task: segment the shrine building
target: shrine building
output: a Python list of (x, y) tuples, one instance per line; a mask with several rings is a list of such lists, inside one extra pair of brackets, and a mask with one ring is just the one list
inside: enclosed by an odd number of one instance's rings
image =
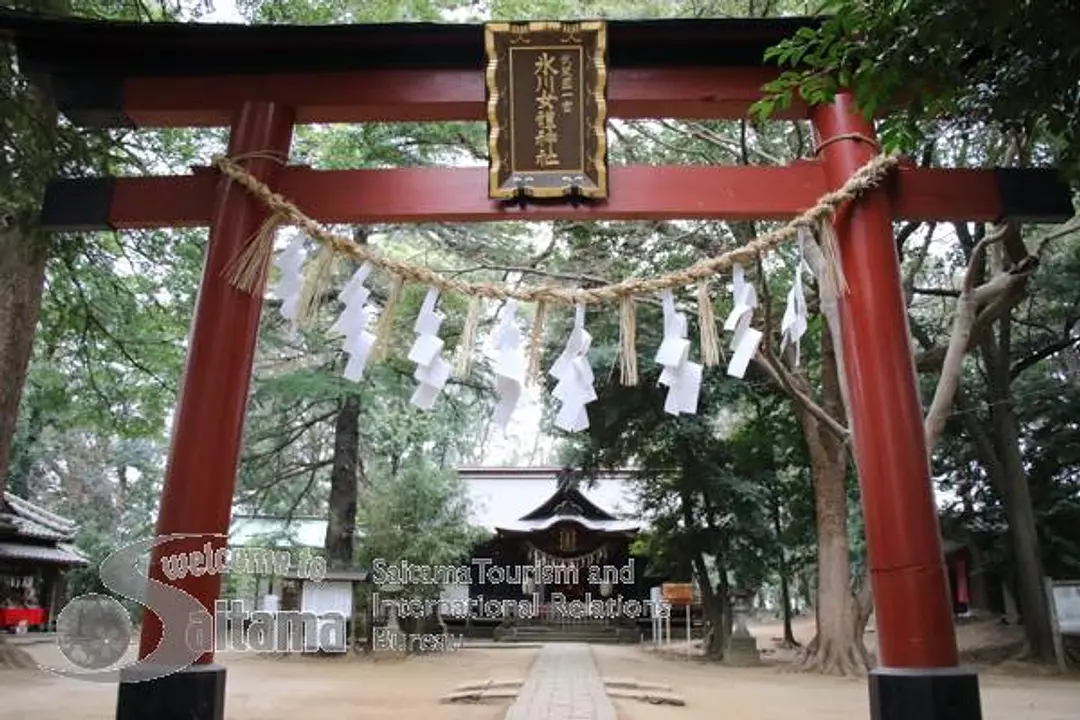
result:
[(78, 528), (72, 520), (59, 516), (9, 492), (4, 492), (0, 497), (0, 631), (46, 630), (50, 628), (67, 599), (66, 573), (72, 569), (88, 566), (88, 559), (72, 544)]
[[(498, 627), (512, 625), (525, 636), (541, 628), (598, 639), (619, 634), (635, 640), (650, 627), (649, 602), (664, 578), (650, 576), (647, 558), (634, 555), (632, 545), (644, 526), (640, 521), (624, 519), (634, 510), (627, 471), (599, 474), (595, 479), (573, 482), (568, 471), (558, 467), (509, 468), (505, 467), (461, 467), (457, 471), (471, 499), (471, 524), (490, 536), (453, 567), (468, 570), (466, 577), (449, 578), (440, 591), (445, 622), (457, 631), (476, 636), (498, 635)], [(327, 521), (321, 518), (285, 519), (236, 515), (230, 533), (231, 548), (273, 545), (322, 551)], [(253, 607), (263, 608), (263, 596), (270, 594), (281, 599), (281, 609), (298, 608), (301, 591), (296, 578), (260, 577), (242, 593)], [(506, 617), (506, 607), (525, 607), (529, 610), (514, 618)], [(399, 559), (384, 558), (392, 571)], [(451, 616), (464, 608), (463, 617)]]
[[(635, 556), (632, 545), (644, 524), (623, 518), (631, 511), (629, 472), (609, 473), (575, 483), (572, 472), (555, 467), (530, 468), (458, 468), (459, 475), (466, 484), (474, 504), (477, 524), (493, 533), (464, 560), (470, 566), (469, 582), (444, 585), (442, 597), (451, 608), (466, 606), (472, 610), (468, 622), (470, 634), (485, 634), (489, 628), (499, 637), (498, 627), (514, 626), (516, 634), (535, 635), (541, 630), (600, 636), (618, 634), (636, 641), (651, 623), (650, 606), (651, 588), (660, 584), (662, 578), (648, 576), (647, 558)], [(505, 607), (523, 607), (521, 617), (505, 618)], [(450, 625), (467, 623), (446, 619)]]

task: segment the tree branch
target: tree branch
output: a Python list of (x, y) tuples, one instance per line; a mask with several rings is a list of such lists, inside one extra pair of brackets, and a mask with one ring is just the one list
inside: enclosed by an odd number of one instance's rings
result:
[(754, 357), (754, 361), (802, 408), (810, 413), (827, 427), (842, 443), (847, 443), (850, 436), (849, 431), (837, 421), (806, 393), (797, 387), (797, 381), (794, 375), (775, 357), (767, 343), (763, 343), (758, 352)]
[[(1047, 242), (1044, 238), (1037, 253), (1025, 256), (1021, 262), (1015, 264), (1008, 271), (999, 273), (992, 279), (974, 288), (970, 293), (975, 306), (980, 309), (972, 324), (964, 352), (968, 352), (982, 341), (993, 324), (1007, 313), (1023, 298), (1027, 281), (1038, 265)], [(931, 372), (943, 367), (949, 347), (935, 347), (915, 357), (918, 372)], [(969, 258), (974, 258), (978, 249), (979, 254), (985, 251), (984, 240), (1002, 241), (1007, 245), (1012, 244), (1014, 236), (1019, 234), (1019, 229), (1010, 223), (1002, 227), (991, 236), (982, 238), (973, 244)], [(964, 282), (971, 284), (982, 270), (982, 264), (971, 264), (970, 259)], [(1060, 237), (1063, 233), (1053, 233), (1053, 237)]]
[(780, 158), (767, 152), (756, 146), (750, 147), (748, 143), (731, 141), (718, 135), (699, 123), (687, 121), (679, 122), (680, 127), (671, 121), (661, 121), (662, 125), (675, 132), (686, 132), (695, 137), (742, 158), (744, 163), (748, 165), (748, 157), (751, 151), (770, 164), (783, 166), (785, 162)]
[(914, 286), (915, 280), (918, 274), (922, 269), (928, 256), (930, 244), (932, 243), (934, 232), (936, 228), (936, 223), (930, 223), (927, 230), (924, 241), (917, 252), (915, 259), (903, 279), (902, 284), (906, 304), (910, 306), (914, 292)]
[(941, 297), (960, 297), (960, 291), (958, 290), (945, 288), (924, 288), (912, 287), (912, 293), (921, 295)]
[(912, 221), (907, 223), (896, 233), (895, 242), (898, 253), (902, 256), (904, 246), (909, 238), (919, 228), (922, 223), (917, 221)]
[(1080, 343), (1080, 336), (1072, 336), (1072, 329), (1080, 320), (1080, 318), (1072, 318), (1065, 326), (1065, 336), (1035, 351), (1013, 364), (1009, 374), (1010, 380), (1014, 379), (1027, 369), (1057, 353)]
[(979, 241), (971, 253), (956, 306), (952, 330), (933, 398), (924, 421), (924, 429), (927, 451), (931, 452), (938, 441), (951, 411), (961, 377), (963, 361), (968, 349), (980, 301), (978, 290), (982, 290), (999, 279), (1001, 275), (976, 288), (975, 281), (989, 246), (1005, 239), (1007, 235), (1017, 233), (1015, 226), (1009, 224)]

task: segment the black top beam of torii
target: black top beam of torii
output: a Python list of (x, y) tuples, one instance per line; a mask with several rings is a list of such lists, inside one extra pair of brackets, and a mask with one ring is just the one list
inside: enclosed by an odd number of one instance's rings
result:
[[(0, 38), (11, 41), (17, 49), (20, 71), (51, 93), (63, 115), (81, 127), (128, 127), (139, 125), (127, 112), (127, 81), (134, 79), (301, 77), (318, 77), (358, 71), (482, 71), (485, 64), (483, 25), (440, 23), (341, 24), (320, 26), (118, 22), (50, 17), (0, 8)], [(791, 17), (783, 18), (755, 18), (608, 20), (608, 69), (633, 74), (657, 68), (696, 69), (732, 69), (763, 68), (765, 51), (801, 28), (819, 26), (821, 17)], [(1022, 222), (1062, 222), (1074, 215), (1069, 189), (1051, 168), (999, 168), (994, 170), (1002, 217)], [(54, 183), (45, 211), (47, 229), (62, 230), (114, 227), (105, 215), (113, 194), (112, 179), (63, 179)], [(266, 89), (250, 91), (261, 98)]]

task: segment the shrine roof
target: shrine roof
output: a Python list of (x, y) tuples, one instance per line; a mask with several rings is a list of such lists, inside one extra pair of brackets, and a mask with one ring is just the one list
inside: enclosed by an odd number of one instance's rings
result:
[(10, 540), (14, 538), (35, 541), (55, 542), (69, 541), (74, 538), (77, 529), (74, 521), (55, 514), (10, 492), (4, 492), (0, 504), (0, 514), (7, 522), (12, 531), (5, 539)]
[(557, 517), (579, 517), (595, 521), (604, 521), (615, 520), (615, 517), (586, 498), (576, 486), (559, 483), (554, 493), (540, 505), (522, 517), (520, 521), (542, 521)]
[[(232, 75), (344, 71), (403, 68), (454, 69), (482, 69), (485, 64), (482, 24), (399, 23), (309, 26), (190, 23), (141, 23), (49, 18), (12, 10), (0, 10), (0, 36), (14, 39), (23, 71), (40, 79), (52, 75), (131, 77)], [(761, 66), (765, 50), (803, 27), (817, 25), (818, 18), (793, 17), (761, 19), (608, 20), (609, 68), (700, 66)]]
[(0, 559), (28, 563), (77, 566), (88, 565), (88, 559), (73, 545), (69, 544), (76, 534), (77, 527), (74, 521), (56, 514), (9, 492), (4, 492), (0, 498)]
[(77, 566), (89, 566), (89, 560), (75, 546), (67, 544), (59, 544), (55, 546), (13, 542), (0, 542), (0, 559), (25, 563), (48, 565)]
[(546, 529), (560, 522), (574, 522), (593, 531), (623, 533), (641, 530), (641, 523), (620, 519), (619, 515), (629, 510), (633, 504), (626, 481), (632, 476), (629, 471), (603, 473), (577, 485), (562, 485), (558, 480), (563, 468), (551, 466), (526, 468), (464, 467), (458, 469), (459, 475), (468, 487), (476, 508), (478, 524), (501, 532), (524, 533)]
[(497, 526), (496, 530), (501, 532), (518, 533), (526, 533), (545, 530), (557, 524), (564, 522), (572, 522), (593, 531), (604, 533), (633, 533), (642, 529), (641, 524), (636, 522), (616, 519), (604, 520), (598, 520), (587, 518), (577, 514), (568, 514), (564, 515), (555, 515), (544, 519), (522, 520)]

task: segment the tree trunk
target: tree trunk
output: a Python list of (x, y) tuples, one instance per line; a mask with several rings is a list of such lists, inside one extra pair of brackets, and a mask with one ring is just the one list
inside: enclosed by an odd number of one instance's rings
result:
[[(0, 508), (2, 501), (23, 390), (32, 352), (44, 283), (48, 247), (44, 239), (20, 227), (13, 214), (0, 207), (0, 379), (0, 450)], [(33, 668), (38, 666), (23, 649), (10, 644), (0, 633), (0, 668)], [(0, 513), (0, 528), (8, 520)]]
[(1020, 448), (1020, 430), (1011, 395), (1010, 363), (1011, 317), (1007, 316), (998, 323), (997, 337), (986, 340), (980, 347), (987, 372), (988, 401), (991, 417), (992, 447), (996, 454), (995, 472), (990, 475), (998, 480), (997, 487), (1005, 507), (1018, 587), (1018, 599), (1029, 653), (1034, 660), (1048, 662), (1055, 661), (1053, 632), (1044, 585), (1044, 573), (1035, 515)]
[(789, 648), (795, 648), (801, 645), (794, 636), (792, 624), (793, 617), (790, 590), (788, 577), (786, 572), (780, 575), (780, 590), (783, 618), (783, 646)]
[[(815, 607), (818, 633), (805, 652), (802, 662), (803, 669), (831, 674), (852, 675), (865, 673), (869, 659), (858, 629), (859, 615), (852, 592), (848, 534), (847, 501), (847, 452), (844, 444), (809, 411), (801, 409), (799, 415), (809, 450), (814, 485), (818, 558), (818, 577)], [(827, 326), (822, 326), (822, 407), (834, 418), (841, 419), (845, 416), (832, 339)]]
[[(727, 637), (724, 620), (724, 600), (723, 593), (717, 593), (710, 583), (707, 565), (702, 551), (698, 548), (691, 552), (691, 564), (701, 592), (705, 619), (708, 627), (703, 644), (703, 651), (706, 657), (716, 660), (722, 660)], [(694, 511), (693, 500), (686, 490), (680, 489), (679, 493), (682, 515), (686, 533), (700, 537)]]
[[(22, 152), (7, 155), (5, 172), (0, 181), (0, 500), (5, 489), (18, 415), (35, 337), (45, 277), (45, 267), (50, 251), (49, 238), (35, 227), (44, 191), (43, 179), (50, 179), (58, 165), (56, 132), (58, 115), (53, 99), (38, 89), (13, 79), (14, 65), (6, 62), (0, 80), (8, 94), (5, 100), (20, 107), (13, 111), (22, 116), (15, 128), (28, 127), (12, 139)], [(33, 660), (21, 649), (8, 644), (0, 633), (0, 667), (35, 667)], [(69, 0), (41, 0), (32, 7), (37, 12), (60, 16), (70, 14)], [(8, 206), (4, 202), (17, 195), (21, 206)], [(0, 515), (0, 525), (6, 520)]]
[[(34, 230), (28, 221), (21, 220), (14, 210), (0, 206), (0, 379), (0, 450), (0, 501), (4, 494), (19, 410), (33, 347), (44, 284), (48, 249), (47, 239)], [(11, 645), (0, 634), (0, 667), (28, 668), (37, 666), (31, 657), (20, 648)], [(0, 528), (10, 521), (0, 513)]]
[(726, 601), (726, 593), (724, 588), (723, 577), (717, 588), (713, 588), (710, 582), (704, 557), (700, 552), (695, 552), (692, 561), (694, 571), (698, 578), (708, 630), (705, 635), (703, 646), (703, 652), (707, 658), (718, 661), (723, 659), (728, 635), (725, 609)]
[(354, 541), (356, 522), (360, 465), (359, 456), (359, 424), (360, 406), (359, 395), (350, 392), (344, 399), (335, 421), (335, 439), (329, 499), (329, 511), (325, 542), (328, 566), (333, 569), (348, 569), (353, 565), (355, 550)]
[(716, 589), (716, 598), (720, 611), (720, 630), (717, 638), (722, 648), (726, 648), (734, 623), (734, 616), (731, 598), (731, 588), (728, 581), (728, 573), (726, 568), (717, 560), (716, 567), (718, 578)]
[(39, 404), (34, 402), (33, 396), (27, 397), (25, 388), (20, 402), (27, 402), (25, 420), (22, 433), (16, 432), (11, 444), (7, 466), (6, 490), (20, 497), (31, 498), (31, 481), (35, 467), (34, 458), (35, 451), (45, 426), (45, 418)]
[(974, 613), (987, 611), (991, 610), (990, 598), (985, 565), (982, 551), (978, 546), (976, 537), (971, 536), (967, 541), (968, 557), (967, 565), (969, 582), (969, 610)]
[[(800, 646), (793, 634), (792, 621), (791, 595), (789, 581), (789, 573), (787, 565), (786, 550), (780, 541), (777, 563), (779, 577), (783, 624), (783, 646), (787, 648), (794, 648)], [(782, 537), (782, 528), (781, 509), (779, 499), (774, 492), (772, 500), (772, 511), (773, 531), (779, 542)]]
[(855, 596), (856, 613), (855, 620), (855, 627), (856, 641), (869, 668), (875, 666), (878, 658), (866, 648), (864, 640), (865, 632), (870, 619), (874, 611), (874, 603), (869, 566), (868, 564), (862, 576), (861, 584)]
[[(19, 226), (11, 214), (0, 218), (0, 377), (5, 378), (0, 384), (0, 471), (0, 493), (4, 490), (20, 405), (32, 351), (44, 284), (47, 255), (47, 245), (43, 239)], [(4, 228), (5, 217), (11, 224)], [(5, 212), (0, 207), (0, 216)]]
[(1053, 633), (1044, 586), (1044, 572), (1034, 511), (1018, 445), (1018, 431), (1015, 414), (1011, 407), (994, 408), (994, 430), (1005, 473), (1003, 481), (1008, 487), (1009, 500), (1005, 504), (1009, 527), (1008, 532), (1013, 551), (1019, 595), (1018, 599), (1029, 652), (1034, 660), (1052, 663), (1055, 659)]

